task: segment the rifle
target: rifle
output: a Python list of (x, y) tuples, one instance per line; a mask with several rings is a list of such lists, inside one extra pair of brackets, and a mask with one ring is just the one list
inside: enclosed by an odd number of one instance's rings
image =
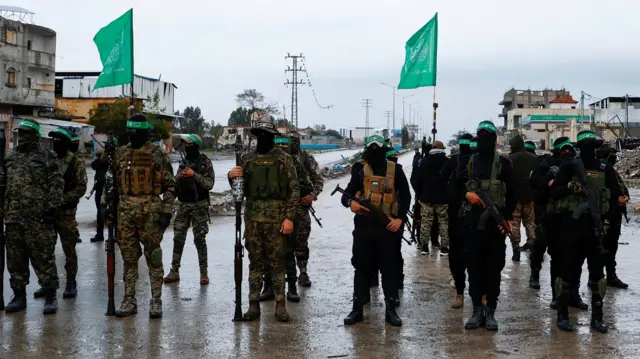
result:
[[(313, 192), (313, 188), (311, 186), (307, 186), (302, 184), (299, 185), (300, 189), (300, 198), (304, 198), (305, 197)], [(323, 227), (320, 219), (316, 216), (316, 212), (312, 205), (311, 206), (310, 204), (309, 209), (311, 215), (315, 220), (321, 228)]]
[[(243, 321), (241, 306), (242, 299), (241, 295), (242, 279), (242, 259), (244, 256), (244, 248), (241, 242), (242, 237), (241, 230), (242, 219), (241, 216), (242, 204), (244, 197), (243, 187), (244, 183), (243, 177), (237, 177), (232, 180), (232, 194), (235, 204), (236, 219), (235, 230), (234, 265), (235, 293), (235, 311), (233, 321), (238, 322)], [(241, 166), (242, 162), (242, 144), (241, 135), (237, 134), (235, 144), (236, 166)]]
[(504, 218), (500, 212), (498, 208), (493, 202), (489, 196), (484, 192), (478, 191), (476, 193), (485, 204), (485, 210), (480, 217), (478, 225), (478, 230), (484, 230), (489, 217), (493, 218), (496, 223), (502, 235), (506, 236), (510, 239), (512, 239), (512, 234), (508, 230), (508, 226), (507, 222)]
[[(185, 153), (184, 145), (181, 145), (178, 149), (178, 151), (181, 157), (182, 162), (181, 164), (186, 168), (187, 161)], [(191, 179), (187, 179), (191, 182), (191, 187), (196, 202), (199, 200), (198, 195), (196, 184), (194, 179), (192, 177)], [(179, 180), (188, 180), (182, 178)]]
[(115, 315), (115, 303), (114, 299), (115, 291), (115, 239), (117, 228), (117, 210), (119, 198), (118, 194), (115, 163), (116, 146), (114, 142), (112, 133), (109, 133), (104, 147), (107, 157), (109, 165), (105, 178), (105, 202), (106, 206), (105, 217), (105, 221), (107, 225), (108, 233), (107, 241), (105, 243), (105, 247), (107, 259), (108, 291), (108, 302), (106, 315), (111, 316)]
[(420, 246), (422, 246), (421, 237), (421, 229), (420, 231), (421, 223), (421, 209), (420, 204), (416, 199), (416, 203), (414, 205), (414, 209), (413, 214), (414, 212), (414, 224), (412, 229), (411, 229), (413, 238), (416, 238), (416, 243)]
[(94, 178), (94, 181), (93, 186), (88, 196), (85, 197), (85, 199), (89, 200), (96, 190), (96, 186), (97, 182)]
[[(365, 200), (361, 200), (350, 194), (340, 187), (339, 183), (331, 193), (331, 197), (337, 192), (339, 192), (349, 199), (357, 203), (366, 208), (369, 212), (375, 219), (381, 223), (386, 227), (391, 221), (391, 218), (370, 202)], [(411, 246), (411, 242), (406, 239), (407, 238), (402, 237), (403, 240)]]
[[(0, 209), (4, 212), (6, 186), (5, 150), (6, 142), (4, 128), (0, 128)], [(0, 217), (0, 310), (4, 310), (5, 306), (3, 294), (4, 286), (5, 249), (4, 219), (4, 213)]]
[(317, 223), (321, 228), (323, 227), (320, 219), (316, 216), (316, 212), (312, 205), (309, 208), (311, 216), (314, 218)]

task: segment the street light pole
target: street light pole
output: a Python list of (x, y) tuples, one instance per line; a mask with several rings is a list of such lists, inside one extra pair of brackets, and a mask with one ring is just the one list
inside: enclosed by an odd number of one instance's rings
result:
[(396, 111), (396, 104), (395, 100), (396, 94), (396, 87), (385, 83), (383, 82), (380, 84), (389, 87), (391, 87), (393, 91), (393, 110), (392, 108), (393, 116), (393, 128), (389, 129), (393, 131), (395, 129)]
[(402, 118), (401, 127), (404, 128), (406, 119), (405, 118), (405, 99), (409, 97), (414, 96), (414, 94), (409, 94), (411, 95), (404, 96), (396, 95), (399, 96), (402, 98)]

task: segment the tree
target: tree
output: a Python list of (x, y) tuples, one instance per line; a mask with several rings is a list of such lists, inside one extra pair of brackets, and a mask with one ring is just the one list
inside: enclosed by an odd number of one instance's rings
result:
[(283, 118), (279, 118), (275, 120), (275, 122), (277, 127), (288, 127), (290, 126), (290, 122), (287, 119)]
[(252, 111), (249, 110), (242, 107), (239, 107), (233, 111), (230, 115), (228, 122), (228, 126), (250, 126), (250, 120)]
[(331, 129), (326, 130), (326, 132), (327, 136), (332, 136), (338, 139), (343, 139), (343, 137), (338, 131)]
[(236, 95), (236, 101), (240, 107), (247, 109), (252, 110), (252, 111), (258, 108), (265, 110), (268, 114), (273, 115), (279, 114), (279, 111), (277, 103), (270, 103), (272, 104), (265, 103), (265, 98), (263, 94), (255, 89), (246, 89), (241, 93)]
[(402, 146), (403, 148), (407, 148), (410, 144), (410, 135), (407, 127), (405, 125), (402, 129), (401, 134), (402, 142), (401, 140)]
[(314, 131), (318, 133), (324, 133), (326, 130), (326, 126), (323, 124), (318, 124), (314, 125)]
[(187, 106), (181, 115), (178, 111), (177, 115), (182, 116), (182, 118), (178, 119), (178, 125), (175, 132), (182, 133), (192, 133), (200, 135), (204, 134), (209, 132), (211, 128), (211, 124), (202, 117), (201, 110), (199, 107)]

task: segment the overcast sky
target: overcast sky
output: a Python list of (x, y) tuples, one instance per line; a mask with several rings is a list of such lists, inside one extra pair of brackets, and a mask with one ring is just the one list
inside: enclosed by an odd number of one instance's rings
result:
[[(446, 139), (459, 128), (473, 129), (479, 121), (491, 119), (496, 121), (504, 91), (512, 87), (522, 88), (566, 87), (578, 100), (581, 89), (596, 97), (640, 95), (640, 53), (637, 18), (640, 13), (640, 1), (542, 0), (527, 2), (508, 0), (406, 0), (384, 1), (344, 0), (302, 1), (280, 0), (169, 0), (106, 1), (68, 0), (4, 0), (3, 4), (23, 7), (36, 13), (34, 21), (57, 31), (57, 71), (102, 70), (99, 56), (92, 39), (97, 31), (132, 7), (134, 11), (135, 73), (151, 77), (159, 76), (178, 85), (174, 106), (181, 109), (188, 105), (200, 106), (206, 119), (226, 125), (230, 113), (236, 106), (235, 95), (246, 88), (255, 88), (271, 100), (290, 107), (291, 87), (285, 87), (286, 52), (303, 53), (312, 87), (299, 87), (299, 122), (301, 127), (322, 123), (331, 128), (364, 125), (365, 109), (361, 107), (361, 98), (373, 98), (370, 120), (371, 126), (385, 126), (384, 112), (392, 109), (392, 90), (379, 82), (397, 85), (404, 60), (404, 45), (411, 35), (439, 11), (438, 84), (437, 90), (439, 138)], [(430, 128), (433, 88), (397, 91), (400, 95), (416, 94), (405, 101), (420, 103), (414, 105)], [(396, 128), (402, 116), (401, 98), (396, 99)], [(311, 89), (315, 89), (320, 106), (334, 106), (326, 111), (317, 105)]]

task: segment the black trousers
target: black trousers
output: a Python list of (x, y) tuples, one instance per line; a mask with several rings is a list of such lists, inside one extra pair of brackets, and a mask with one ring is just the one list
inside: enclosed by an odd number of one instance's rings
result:
[(98, 234), (103, 233), (104, 227), (104, 219), (102, 213), (104, 212), (100, 209), (102, 209), (101, 200), (103, 193), (103, 186), (96, 185), (96, 189), (94, 198), (97, 211), (97, 232)]
[(616, 214), (610, 221), (610, 228), (607, 234), (603, 243), (603, 247), (609, 252), (605, 256), (604, 261), (608, 276), (616, 275), (615, 274), (617, 264), (616, 260), (616, 256), (618, 249), (618, 241), (621, 233), (622, 219), (622, 214)]
[(505, 237), (500, 232), (495, 225), (492, 226), (488, 225), (486, 229), (481, 231), (476, 228), (477, 224), (466, 225), (465, 247), (467, 267), (469, 276), (469, 292), (474, 306), (482, 305), (482, 296), (486, 294), (487, 304), (488, 307), (494, 309), (497, 307), (498, 298), (500, 293), (501, 273), (505, 265), (506, 247)]
[(568, 213), (563, 220), (561, 233), (559, 238), (557, 251), (560, 256), (560, 263), (557, 274), (563, 281), (565, 286), (575, 289), (579, 287), (580, 279), (582, 272), (582, 267), (586, 258), (589, 275), (589, 286), (591, 287), (604, 277), (604, 264), (605, 258), (598, 249), (597, 240), (590, 229), (594, 226), (587, 220), (582, 219), (578, 221), (572, 219)]
[(449, 222), (448, 231), (450, 243), (449, 254), (449, 265), (451, 273), (455, 283), (457, 295), (464, 295), (466, 276), (465, 272), (467, 268), (465, 255), (465, 247), (463, 231), (461, 230), (462, 222), (458, 214), (458, 209), (457, 207), (449, 205), (448, 216)]
[(352, 263), (355, 269), (354, 284), (355, 304), (362, 305), (366, 294), (368, 294), (371, 274), (376, 263), (382, 275), (382, 287), (386, 299), (396, 298), (398, 291), (398, 268), (397, 264), (398, 236), (379, 226), (369, 226), (369, 228), (362, 228), (365, 226), (357, 226), (353, 232)]
[(552, 295), (554, 299), (556, 298), (555, 287), (555, 281), (558, 276), (559, 269), (563, 260), (563, 251), (559, 250), (559, 245), (562, 241), (561, 235), (562, 227), (562, 216), (557, 214), (549, 214), (538, 224), (536, 224), (536, 240), (530, 254), (530, 267), (532, 271), (541, 271), (545, 251), (550, 255), (550, 283), (552, 290)]

